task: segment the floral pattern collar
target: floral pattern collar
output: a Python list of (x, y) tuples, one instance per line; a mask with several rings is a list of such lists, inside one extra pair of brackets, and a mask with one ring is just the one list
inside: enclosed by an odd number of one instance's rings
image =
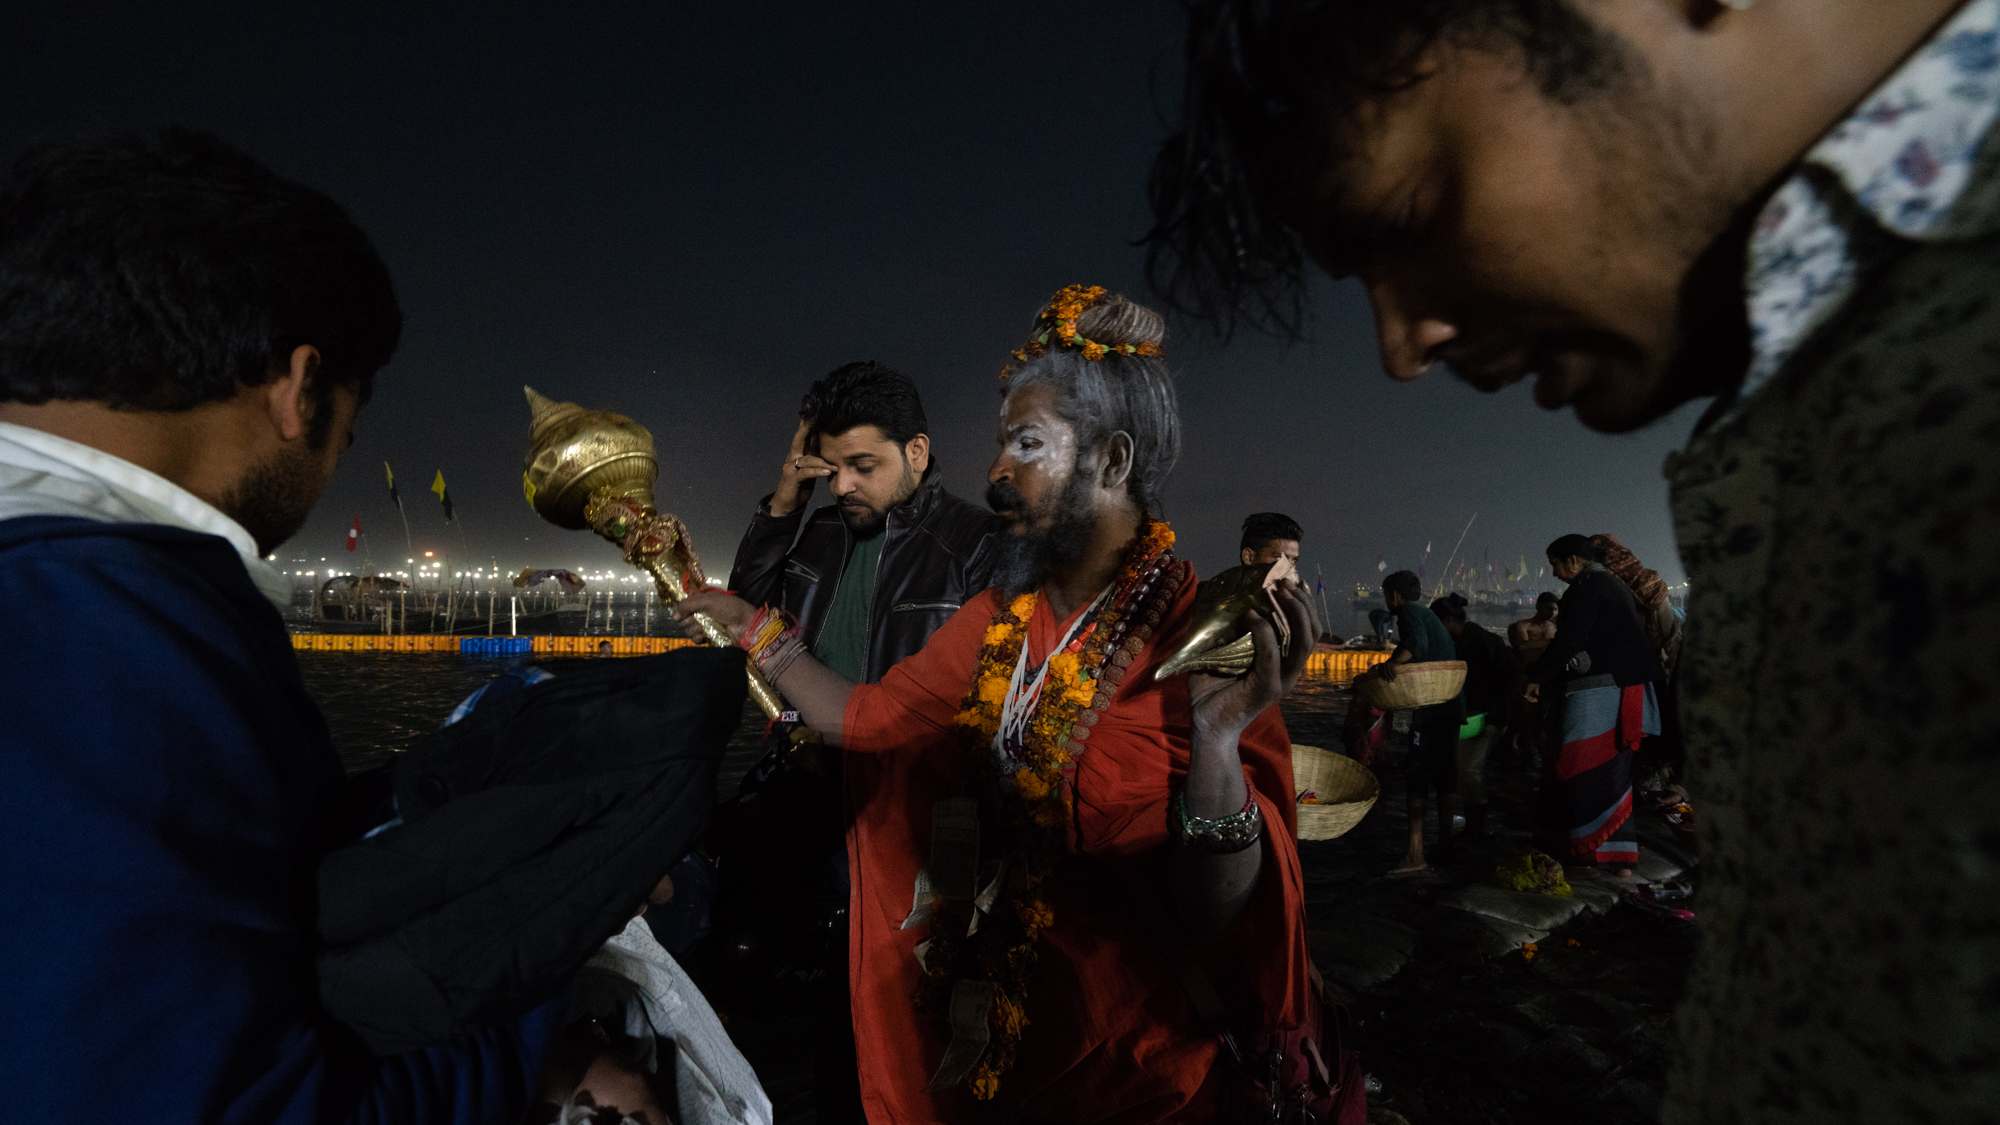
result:
[(1715, 429), (1728, 425), (1763, 388), (1805, 340), (1845, 305), (1872, 266), (1897, 254), (1899, 240), (1942, 241), (1985, 235), (2000, 229), (2000, 139), (1994, 132), (2000, 114), (2000, 0), (1970, 0), (1804, 157), (1800, 170), (1781, 187), (1761, 212), (1749, 246), (1746, 282), (1754, 354), (1742, 387), (1716, 420)]

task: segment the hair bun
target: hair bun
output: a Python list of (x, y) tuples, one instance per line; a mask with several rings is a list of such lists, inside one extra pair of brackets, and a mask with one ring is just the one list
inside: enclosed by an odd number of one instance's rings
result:
[(1100, 299), (1082, 312), (1076, 323), (1078, 333), (1085, 338), (1110, 347), (1146, 345), (1163, 346), (1166, 334), (1164, 318), (1153, 310), (1117, 294), (1111, 294)]
[[(1029, 363), (1056, 351), (1071, 351), (1093, 362), (1112, 356), (1163, 359), (1164, 321), (1156, 312), (1097, 286), (1070, 285), (1058, 291), (1037, 316), (1026, 343), (1011, 354), (1016, 363)], [(1000, 378), (1006, 381), (1015, 369), (1015, 363), (1002, 366)]]

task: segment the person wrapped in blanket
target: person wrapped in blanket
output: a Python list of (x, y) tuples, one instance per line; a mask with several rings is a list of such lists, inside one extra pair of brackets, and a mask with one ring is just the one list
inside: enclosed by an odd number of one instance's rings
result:
[(1557, 539), (1546, 550), (1552, 572), (1569, 585), (1560, 606), (1555, 639), (1528, 670), (1529, 692), (1542, 701), (1552, 753), (1545, 753), (1541, 794), (1542, 830), (1574, 876), (1601, 870), (1630, 878), (1637, 864), (1638, 848), (1633, 816), (1633, 760), (1643, 736), (1660, 734), (1659, 688), (1665, 677), (1657, 644), (1649, 637), (1630, 589), (1599, 562), (1591, 538), (1573, 533)]
[[(558, 1125), (771, 1125), (774, 1109), (755, 1074), (693, 978), (674, 959), (706, 936), (713, 893), (713, 867), (699, 851), (691, 851), (669, 869), (621, 932), (614, 935), (577, 971), (571, 1027), (587, 1027), (588, 1035), (570, 1035), (554, 1044), (539, 1094), (527, 1120)], [(607, 681), (606, 670), (595, 659), (520, 665), (500, 672), (458, 704), (441, 725), (445, 731), (476, 717), (507, 725), (549, 720), (549, 710), (568, 715), (557, 722), (602, 728), (644, 722), (646, 713), (606, 694), (625, 695), (661, 672), (641, 670), (640, 665), (665, 665), (667, 660), (626, 661), (635, 671), (585, 696), (531, 698), (527, 692), (572, 669), (584, 670), (584, 678)], [(705, 791), (713, 791), (713, 768), (689, 770), (685, 762), (669, 765)], [(370, 839), (403, 822), (399, 815), (367, 834)], [(521, 713), (530, 707), (540, 712), (532, 720)], [(424, 742), (410, 752), (423, 754)]]

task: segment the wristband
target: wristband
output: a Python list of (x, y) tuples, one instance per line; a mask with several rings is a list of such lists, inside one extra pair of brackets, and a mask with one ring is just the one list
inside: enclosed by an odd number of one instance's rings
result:
[(766, 606), (758, 609), (736, 643), (749, 654), (751, 660), (761, 666), (767, 661), (782, 642), (797, 637), (801, 631), (800, 626), (783, 610)]
[(1253, 796), (1247, 796), (1244, 809), (1228, 816), (1212, 819), (1194, 817), (1189, 813), (1184, 790), (1176, 798), (1181, 825), (1180, 839), (1183, 843), (1213, 854), (1228, 854), (1241, 851), (1256, 843), (1262, 834), (1262, 813)]
[(758, 666), (768, 680), (775, 683), (782, 678), (786, 670), (801, 656), (806, 655), (807, 650), (802, 641), (793, 635), (787, 635), (769, 648), (758, 662)]

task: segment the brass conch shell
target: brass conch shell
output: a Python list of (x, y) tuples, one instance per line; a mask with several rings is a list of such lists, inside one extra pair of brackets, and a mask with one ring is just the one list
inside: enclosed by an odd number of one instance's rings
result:
[[(1296, 573), (1289, 559), (1283, 558), (1274, 563), (1243, 565), (1226, 570), (1199, 584), (1192, 614), (1193, 625), (1177, 649), (1155, 672), (1155, 681), (1188, 672), (1206, 671), (1228, 676), (1246, 675), (1254, 660), (1254, 639), (1245, 621), (1250, 611), (1261, 606), (1277, 609), (1270, 591), (1282, 580)], [(1281, 611), (1274, 617), (1282, 646), (1289, 643), (1289, 625)]]
[[(652, 575), (661, 597), (671, 605), (706, 587), (706, 580), (683, 523), (673, 515), (654, 508), (654, 485), (659, 468), (651, 433), (627, 416), (553, 401), (529, 387), (523, 387), (531, 412), (530, 442), (524, 462), (523, 490), (529, 503), (540, 516), (561, 528), (590, 529), (623, 549), (627, 561)], [(748, 668), (751, 696), (774, 719), (783, 711), (781, 699), (754, 664)], [(692, 618), (712, 644), (727, 648), (735, 643), (726, 629), (703, 613)]]

